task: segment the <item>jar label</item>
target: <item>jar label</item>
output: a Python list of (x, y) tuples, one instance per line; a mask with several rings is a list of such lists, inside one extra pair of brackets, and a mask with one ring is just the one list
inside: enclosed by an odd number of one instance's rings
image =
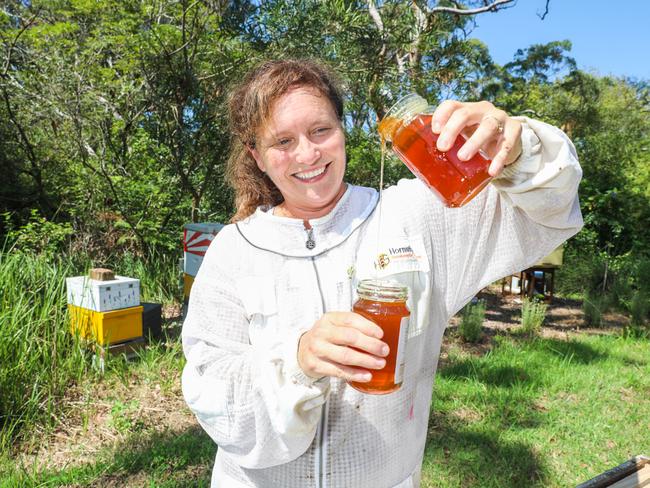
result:
[(405, 361), (405, 355), (407, 336), (408, 336), (409, 316), (401, 318), (398, 343), (395, 364), (395, 375), (394, 384), (401, 384), (403, 380)]

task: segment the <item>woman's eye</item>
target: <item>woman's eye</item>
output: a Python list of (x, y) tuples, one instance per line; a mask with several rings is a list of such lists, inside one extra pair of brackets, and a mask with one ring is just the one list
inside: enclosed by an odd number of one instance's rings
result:
[(321, 127), (323, 128), (319, 128), (314, 131), (317, 134), (323, 134), (329, 131), (331, 129), (328, 127)]
[(291, 141), (291, 139), (285, 138), (278, 140), (276, 144), (279, 146), (288, 146)]

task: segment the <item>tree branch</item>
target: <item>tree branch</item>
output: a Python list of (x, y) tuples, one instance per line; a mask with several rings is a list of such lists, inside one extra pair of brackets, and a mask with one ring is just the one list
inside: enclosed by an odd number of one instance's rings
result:
[(23, 25), (12, 41), (8, 49), (7, 56), (1, 75), (3, 78), (7, 75), (11, 62), (12, 53), (19, 39), (22, 35), (34, 22), (38, 16), (41, 10), (40, 6), (35, 14)]
[(384, 30), (384, 26), (379, 12), (373, 0), (368, 0), (368, 6), (369, 14), (376, 26), (379, 32), (383, 34)]
[(541, 15), (538, 14), (541, 20), (544, 20), (546, 16), (549, 12), (549, 8), (550, 0), (546, 0), (545, 9), (544, 13)]
[(472, 9), (464, 9), (448, 7), (435, 7), (427, 9), (427, 13), (430, 15), (443, 12), (447, 13), (451, 13), (461, 15), (473, 15), (490, 11), (495, 12), (500, 6), (504, 6), (515, 2), (515, 0), (496, 0), (490, 4), (483, 7)]

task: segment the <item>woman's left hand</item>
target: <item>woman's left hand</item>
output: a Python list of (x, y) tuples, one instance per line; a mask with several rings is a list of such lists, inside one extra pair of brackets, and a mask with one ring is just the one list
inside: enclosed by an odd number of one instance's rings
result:
[(441, 151), (446, 152), (451, 148), (458, 135), (462, 133), (468, 139), (457, 154), (460, 160), (465, 161), (474, 156), (480, 149), (492, 160), (488, 171), (491, 176), (496, 176), (500, 174), (504, 167), (514, 162), (519, 156), (522, 150), (521, 139), (522, 125), (519, 121), (509, 117), (507, 113), (487, 101), (475, 102), (462, 102), (450, 100), (446, 100), (439, 105), (432, 116), (432, 131), (438, 135), (437, 148)]

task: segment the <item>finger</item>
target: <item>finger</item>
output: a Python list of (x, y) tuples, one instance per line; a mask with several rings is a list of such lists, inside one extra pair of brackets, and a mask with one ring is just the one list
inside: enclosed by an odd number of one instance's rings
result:
[(478, 102), (474, 103), (467, 103), (463, 104), (452, 113), (447, 122), (443, 128), (437, 141), (437, 146), (438, 150), (445, 152), (450, 150), (459, 135), (467, 128), (481, 123), (481, 120), (487, 110), (494, 107), (488, 102)]
[(462, 161), (466, 161), (472, 158), (481, 148), (486, 154), (491, 155), (495, 153), (496, 143), (501, 137), (501, 135), (505, 128), (505, 124), (507, 120), (507, 115), (498, 113), (492, 115), (491, 112), (488, 116), (484, 116), (476, 129), (470, 138), (466, 141), (458, 152), (458, 158)]
[(438, 105), (432, 116), (432, 130), (434, 133), (439, 134), (451, 116), (453, 112), (462, 106), (462, 103), (457, 101), (451, 100), (445, 100)]
[(359, 331), (368, 336), (380, 339), (383, 335), (383, 330), (377, 325), (359, 314), (352, 312), (331, 312), (326, 314), (328, 321), (337, 326), (351, 327)]
[(372, 373), (369, 371), (364, 369), (352, 367), (331, 362), (324, 361), (321, 365), (323, 372), (319, 374), (323, 376), (328, 376), (340, 378), (346, 381), (363, 382), (369, 382), (372, 378)]
[(491, 176), (498, 176), (503, 170), (506, 165), (512, 163), (517, 157), (520, 150), (520, 142), (521, 126), (519, 122), (508, 119), (504, 127), (503, 133), (497, 144), (497, 151), (489, 167), (488, 172)]
[(351, 327), (338, 327), (329, 331), (329, 335), (326, 340), (332, 344), (339, 346), (353, 347), (362, 352), (381, 357), (388, 355), (389, 349), (387, 344), (380, 340), (366, 335), (360, 331)]
[(321, 359), (343, 365), (348, 366), (373, 370), (382, 369), (387, 364), (384, 358), (372, 355), (352, 347), (346, 346), (341, 346), (333, 344), (326, 344), (322, 349), (321, 354)]

